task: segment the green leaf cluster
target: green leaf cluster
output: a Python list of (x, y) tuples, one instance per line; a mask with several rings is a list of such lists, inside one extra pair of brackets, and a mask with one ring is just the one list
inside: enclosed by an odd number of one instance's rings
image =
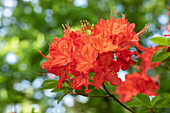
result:
[[(170, 56), (170, 52), (167, 52), (167, 49), (163, 48), (162, 48), (158, 50), (157, 50), (152, 57), (151, 62), (159, 62), (164, 60)], [(163, 46), (167, 46), (170, 45), (170, 39), (162, 37), (154, 37), (150, 39), (151, 41), (155, 43)]]
[(71, 87), (66, 85), (67, 84), (63, 84), (61, 89), (56, 88), (58, 80), (50, 79), (46, 80), (43, 80), (45, 81), (41, 84), (43, 85), (40, 89), (39, 87), (39, 91), (42, 91), (48, 89), (54, 89), (50, 92), (58, 92), (62, 91), (62, 93), (63, 95), (59, 98), (57, 103), (59, 103), (64, 97), (65, 96), (71, 92), (72, 92), (72, 88)]
[(135, 100), (128, 102), (126, 105), (130, 107), (138, 107), (137, 113), (146, 113), (151, 112), (156, 113), (160, 113), (160, 108), (170, 108), (170, 96), (168, 96), (160, 97), (160, 95), (156, 96), (151, 99), (150, 98), (149, 96), (142, 94), (138, 94), (135, 99)]

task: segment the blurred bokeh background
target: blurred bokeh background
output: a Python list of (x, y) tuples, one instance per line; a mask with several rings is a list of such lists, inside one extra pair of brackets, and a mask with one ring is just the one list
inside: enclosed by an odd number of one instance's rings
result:
[[(55, 93), (51, 93), (50, 90), (38, 91), (42, 84), (43, 80), (51, 78), (46, 75), (37, 74), (36, 72), (43, 73), (47, 72), (41, 68), (42, 63), (47, 60), (41, 56), (37, 50), (37, 46), (46, 56), (48, 53), (48, 43), (53, 40), (54, 37), (62, 37), (64, 32), (63, 31), (62, 24), (66, 24), (68, 20), (72, 30), (77, 30), (80, 26), (80, 20), (88, 20), (92, 25), (92, 23), (96, 24), (101, 18), (106, 19), (110, 19), (110, 11), (114, 10), (118, 12), (117, 18), (121, 17), (121, 13), (126, 14), (126, 18), (131, 23), (136, 23), (135, 31), (139, 32), (145, 25), (149, 23), (149, 27), (147, 33), (140, 37), (140, 42), (143, 46), (147, 47), (151, 45), (156, 46), (152, 43), (148, 39), (154, 36), (164, 36), (162, 35), (169, 32), (166, 29), (169, 20), (167, 14), (168, 10), (165, 8), (165, 4), (169, 5), (168, 0), (0, 0), (0, 113), (29, 113), (33, 112), (40, 113), (123, 113), (128, 112), (110, 98), (89, 98), (81, 96), (75, 96), (67, 95), (59, 105), (57, 101), (62, 92)], [(170, 83), (169, 85), (170, 78), (168, 70), (168, 64), (162, 64), (159, 68), (155, 68), (159, 73), (161, 69), (161, 80), (160, 78), (161, 87), (158, 94), (165, 94), (170, 92)], [(123, 77), (127, 72), (119, 72), (119, 76)], [(133, 69), (129, 69), (129, 73), (133, 71)]]

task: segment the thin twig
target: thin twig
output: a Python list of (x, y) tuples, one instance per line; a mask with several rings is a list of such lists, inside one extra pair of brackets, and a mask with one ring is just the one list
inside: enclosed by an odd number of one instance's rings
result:
[(133, 113), (137, 113), (136, 112), (126, 106), (122, 103), (113, 95), (108, 91), (103, 82), (103, 87), (109, 96), (111, 97), (116, 101), (122, 106), (128, 110)]
[(95, 95), (88, 95), (76, 92), (77, 93), (73, 95), (80, 95), (88, 97), (111, 97), (108, 95), (103, 95), (99, 96)]

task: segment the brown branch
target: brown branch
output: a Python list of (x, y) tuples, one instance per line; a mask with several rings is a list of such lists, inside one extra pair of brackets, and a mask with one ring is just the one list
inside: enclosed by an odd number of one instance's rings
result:
[(137, 113), (136, 112), (126, 106), (122, 103), (112, 94), (108, 91), (103, 82), (103, 87), (108, 95), (111, 97), (122, 106), (128, 110), (133, 113)]
[(155, 113), (153, 109), (153, 107), (149, 110), (153, 113)]
[(111, 97), (108, 95), (103, 95), (99, 96), (95, 95), (88, 95), (76, 92), (77, 93), (73, 95), (80, 95), (88, 97)]

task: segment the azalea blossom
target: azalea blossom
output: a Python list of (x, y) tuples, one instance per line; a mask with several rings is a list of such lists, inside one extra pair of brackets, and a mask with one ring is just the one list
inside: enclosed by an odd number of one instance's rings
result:
[(151, 61), (153, 54), (159, 49), (161, 48), (159, 46), (154, 48), (151, 46), (148, 48), (144, 48), (143, 53), (138, 55), (138, 58), (142, 59), (141, 60), (141, 66), (140, 67), (143, 74), (144, 76), (150, 68), (151, 69), (152, 69), (159, 66), (161, 62), (155, 62), (157, 63), (151, 62)]
[(117, 53), (116, 52), (117, 60), (118, 61), (120, 65), (119, 65), (121, 69), (125, 71), (126, 70), (129, 68), (129, 65), (135, 65), (136, 63), (131, 57), (132, 55), (136, 55), (139, 53), (137, 51), (133, 52), (132, 52), (129, 50), (125, 50), (121, 51)]
[(139, 93), (140, 93), (150, 96), (155, 96), (158, 94), (154, 91), (159, 89), (159, 84), (153, 79), (147, 75), (143, 76), (141, 76), (141, 73), (134, 72), (132, 75), (127, 74), (125, 77), (126, 80), (124, 82), (123, 81), (121, 85), (116, 88), (116, 90), (115, 94), (119, 94), (120, 95), (119, 99), (121, 102), (125, 102), (130, 101), (132, 97), (134, 97)]
[(93, 45), (99, 52), (100, 53), (111, 51), (117, 52), (115, 51), (122, 51), (120, 50), (124, 47), (126, 47), (128, 48), (130, 44), (138, 44), (139, 39), (137, 34), (133, 31), (135, 26), (135, 23), (131, 24), (125, 19), (125, 15), (122, 14), (122, 18), (115, 20), (116, 14), (110, 20), (106, 20), (100, 19), (100, 21), (95, 25), (94, 29), (94, 33), (91, 37), (91, 39), (90, 39)]
[[(134, 65), (135, 61), (130, 57), (133, 55), (137, 55), (137, 52), (132, 52), (128, 49), (132, 46), (131, 45), (135, 46), (139, 46), (139, 40), (138, 35), (146, 32), (146, 28), (140, 32), (136, 34), (134, 31), (135, 23), (131, 24), (125, 19), (125, 15), (122, 14), (122, 18), (116, 20), (115, 17), (117, 16), (111, 13), (111, 17), (110, 20), (105, 20), (101, 19), (96, 25), (91, 27), (90, 23), (86, 21), (81, 22), (82, 32), (80, 29), (75, 31), (71, 31), (69, 24), (63, 25), (64, 31), (64, 37), (61, 38), (55, 37), (53, 42), (49, 43), (49, 52), (47, 56), (44, 55), (39, 51), (41, 55), (48, 59), (41, 67), (45, 69), (50, 73), (52, 73), (59, 77), (59, 80), (57, 84), (57, 88), (61, 88), (63, 82), (68, 81), (70, 86), (75, 90), (80, 90), (84, 85), (85, 89), (85, 93), (90, 93), (91, 89), (88, 88), (89, 85), (94, 85), (96, 89), (100, 89), (105, 81), (109, 81), (111, 85), (120, 85), (121, 81), (116, 74), (120, 69), (125, 70), (129, 69), (129, 65)], [(94, 76), (89, 80), (89, 73), (95, 72)], [(72, 77), (69, 76), (69, 73), (72, 74)], [(116, 59), (114, 60), (115, 55)]]
[(109, 53), (103, 53), (99, 55), (99, 61), (98, 59), (95, 63), (94, 61), (94, 73), (95, 71), (94, 80), (94, 84), (97, 90), (98, 89), (100, 88), (98, 87), (103, 85), (101, 84), (106, 82), (104, 81), (109, 81), (111, 85), (120, 85), (121, 83), (120, 77), (119, 79), (116, 73), (117, 72), (118, 72), (120, 68), (118, 70), (115, 64), (116, 61), (113, 61), (114, 56), (112, 52), (107, 52)]

